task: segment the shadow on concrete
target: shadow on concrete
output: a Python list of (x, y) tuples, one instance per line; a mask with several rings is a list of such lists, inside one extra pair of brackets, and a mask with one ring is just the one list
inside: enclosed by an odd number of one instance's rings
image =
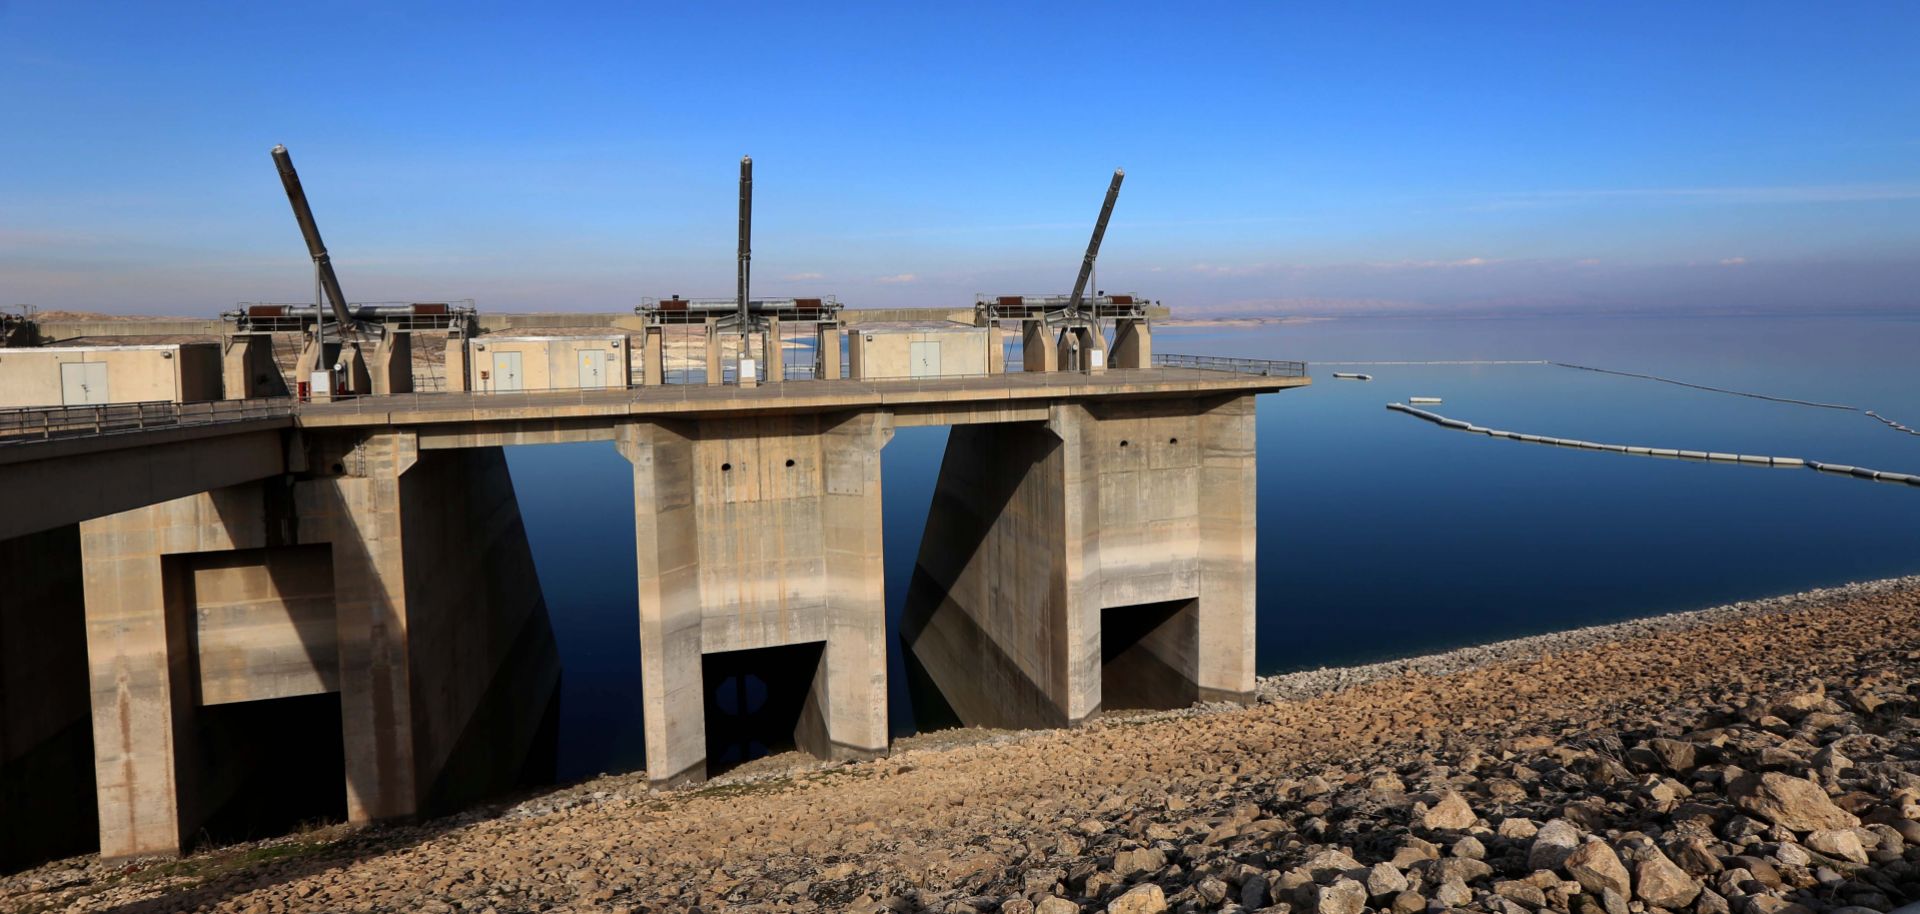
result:
[[(1051, 706), (1045, 687), (1032, 681), (989, 632), (982, 630), (961, 600), (986, 599), (984, 594), (953, 595), (954, 587), (987, 547), (995, 527), (1020, 493), (1023, 482), (1060, 449), (1061, 441), (1041, 422), (952, 427), (903, 607), (898, 638), (907, 667), (909, 692), (919, 733), (969, 724), (995, 727), (1058, 726), (1068, 723), (1005, 709), (1043, 709)], [(980, 698), (989, 693), (1001, 699), (991, 705)]]
[(0, 823), (0, 874), (25, 868), (47, 860), (89, 851), (97, 847), (94, 757), (78, 524), (71, 525), (0, 541)]
[(912, 709), (914, 733), (924, 733), (940, 730), (960, 728), (965, 726), (958, 713), (942, 693), (925, 666), (910, 649), (903, 649), (901, 653), (907, 678), (906, 686)]
[(344, 752), (338, 694), (328, 693), (201, 707), (196, 725), (202, 728), (200, 743), (209, 756), (221, 758), (231, 782), (226, 800), (209, 812), (196, 837), (193, 847), (243, 842), (287, 833), (308, 824), (342, 822), (346, 816)]

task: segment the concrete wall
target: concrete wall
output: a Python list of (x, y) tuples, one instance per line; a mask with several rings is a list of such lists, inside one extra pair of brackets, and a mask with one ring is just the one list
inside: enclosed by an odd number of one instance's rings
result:
[[(850, 330), (848, 355), (851, 379), (860, 380), (893, 379), (924, 376), (946, 377), (986, 375), (991, 367), (991, 348), (999, 343), (998, 333), (988, 328), (957, 326), (950, 328), (854, 328)], [(938, 365), (929, 367), (915, 364), (913, 357), (914, 344), (932, 344), (938, 347)]]
[(0, 823), (0, 872), (11, 871), (50, 858), (80, 853), (94, 846), (96, 829), (81, 566), (78, 526), (72, 525), (0, 542), (0, 651)]
[(287, 396), (290, 392), (284, 376), (274, 357), (274, 341), (271, 333), (228, 336), (223, 342), (223, 396), (227, 399), (245, 399), (267, 397)]
[(337, 692), (339, 680), (331, 553), (325, 545), (306, 545), (190, 554), (182, 559), (183, 571), (190, 576), (198, 689), (203, 706)]
[(630, 386), (631, 371), (630, 336), (551, 337), (481, 337), (467, 341), (467, 371), (472, 391), (502, 391), (507, 389), (496, 375), (495, 355), (501, 353), (519, 353), (521, 368), (521, 389), (529, 391), (556, 389), (579, 389), (581, 385), (580, 360), (583, 353), (604, 353), (609, 363), (603, 374), (601, 387), (626, 388)]
[(220, 724), (247, 719), (221, 711), (337, 691), (345, 815), (351, 822), (406, 816), (508, 785), (520, 774), (557, 689), (557, 659), (502, 454), (496, 448), (435, 452), (422, 459), (410, 434), (391, 432), (316, 441), (311, 462), (318, 472), (291, 485), (277, 479), (235, 486), (84, 522), (81, 526), (100, 848), (105, 857), (178, 852), (250, 776), (237, 765), (273, 762), (230, 751), (242, 742)]
[(794, 744), (821, 757), (846, 758), (884, 753), (887, 743), (884, 582), (882, 565), (879, 452), (893, 431), (884, 412), (779, 416), (681, 423), (645, 422), (624, 426), (617, 444), (634, 466), (644, 709), (649, 777), (661, 785), (701, 779), (708, 773), (701, 659), (710, 654), (801, 644), (825, 644), (795, 725)]
[(103, 363), (106, 367), (106, 401), (119, 403), (153, 401), (190, 402), (222, 398), (222, 357), (218, 343), (144, 346), (10, 349), (0, 352), (0, 407), (63, 406), (62, 367), (66, 363)]
[[(1131, 690), (1124, 700), (1149, 707), (1183, 705), (1195, 700), (1249, 700), (1253, 689), (1253, 397), (1211, 401), (1153, 401), (1055, 405), (1049, 422), (957, 427), (952, 432), (907, 601), (903, 640), (954, 714), (970, 725), (1033, 727), (1074, 724), (1103, 707), (1103, 676), (1109, 660), (1135, 668), (1128, 682), (1158, 684)], [(1121, 638), (1108, 637), (1102, 621), (1112, 619)]]
[(1070, 709), (1064, 697), (1070, 686), (1069, 666), (1078, 654), (1071, 645), (1069, 606), (1067, 505), (1064, 483), (1066, 453), (1061, 441), (1041, 422), (953, 427), (908, 593), (902, 635), (912, 661), (925, 669), (962, 723), (1007, 727), (1048, 727), (1069, 725), (1088, 709)]
[(871, 324), (881, 322), (922, 321), (948, 321), (971, 324), (974, 320), (974, 309), (969, 306), (964, 308), (891, 308), (845, 309), (840, 312), (840, 318), (849, 325)]
[(481, 313), (478, 320), (481, 333), (497, 333), (523, 328), (615, 328), (624, 330), (639, 331), (644, 325), (643, 318), (629, 310), (625, 311), (593, 312)]
[(149, 336), (153, 335), (218, 337), (229, 331), (232, 326), (225, 321), (217, 319), (108, 320), (37, 321), (39, 338), (45, 344), (56, 344), (61, 341), (87, 337), (116, 336)]

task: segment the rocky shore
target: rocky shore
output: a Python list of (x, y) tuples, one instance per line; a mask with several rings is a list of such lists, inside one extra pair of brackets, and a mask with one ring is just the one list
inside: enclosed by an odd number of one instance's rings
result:
[(693, 790), (655, 795), (635, 776), (610, 777), (430, 823), (355, 831), (336, 827), (174, 862), (114, 867), (79, 858), (0, 879), (0, 911), (839, 911), (1040, 912), (1274, 911), (1295, 914), (1470, 911), (1482, 914), (1862, 914), (1920, 901), (1920, 577), (1904, 578), (1527, 639), (1366, 667), (1306, 672), (1263, 681), (1259, 705), (1101, 718), (1075, 730), (920, 740), (876, 762), (735, 777)]

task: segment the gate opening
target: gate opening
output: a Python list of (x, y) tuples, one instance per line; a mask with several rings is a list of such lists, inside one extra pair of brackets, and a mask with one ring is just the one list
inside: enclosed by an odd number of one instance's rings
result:
[(1188, 707), (1200, 698), (1194, 676), (1198, 646), (1198, 599), (1186, 599), (1159, 603), (1128, 605), (1101, 610), (1102, 682), (1101, 708), (1162, 710)]
[(709, 778), (754, 759), (796, 748), (801, 727), (818, 725), (817, 714), (809, 715), (815, 677), (820, 672), (824, 643), (812, 643), (710, 653), (702, 657), (707, 769)]
[(339, 694), (329, 693), (205, 706), (197, 710), (197, 726), (209, 776), (201, 784), (223, 793), (203, 827), (205, 839), (221, 845), (287, 833), (307, 824), (344, 821), (347, 813), (343, 735)]

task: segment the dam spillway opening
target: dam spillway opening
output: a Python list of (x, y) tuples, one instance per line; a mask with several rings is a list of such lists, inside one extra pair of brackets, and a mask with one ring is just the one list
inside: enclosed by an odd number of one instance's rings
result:
[(203, 841), (215, 845), (274, 836), (308, 825), (346, 821), (345, 759), (339, 694), (323, 693), (202, 707), (199, 722), (200, 738), (209, 759), (218, 759), (219, 784), (227, 798), (210, 812), (199, 834)]
[(1199, 607), (1197, 598), (1110, 607), (1101, 610), (1102, 710), (1164, 710), (1185, 707), (1199, 699), (1198, 690), (1187, 672), (1197, 648)]
[(706, 654), (702, 659), (703, 708), (706, 725), (707, 774), (711, 777), (758, 758), (798, 748), (825, 749), (807, 744), (819, 738), (820, 711), (815, 683), (820, 678), (824, 644), (816, 642)]

